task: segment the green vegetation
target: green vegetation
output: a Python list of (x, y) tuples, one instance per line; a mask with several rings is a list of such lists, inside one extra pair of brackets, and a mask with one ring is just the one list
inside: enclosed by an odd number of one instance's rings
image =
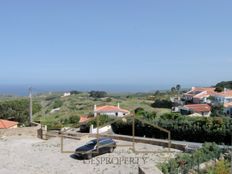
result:
[(97, 98), (102, 98), (107, 97), (107, 93), (104, 91), (90, 91), (89, 95), (90, 93), (90, 97)]
[(159, 108), (169, 108), (169, 110), (172, 106), (172, 102), (169, 100), (163, 100), (165, 99), (162, 100), (158, 99), (154, 101), (155, 102), (151, 104), (152, 107)]
[(232, 89), (232, 81), (223, 81), (219, 83), (217, 83), (215, 87), (216, 87), (216, 91), (220, 92), (224, 90), (224, 88), (231, 89)]
[[(231, 128), (232, 123), (232, 119), (227, 117), (185, 117), (177, 113), (166, 113), (157, 117), (157, 114), (147, 112), (140, 109), (137, 112), (137, 117), (139, 117), (149, 121), (151, 124), (159, 126), (170, 131), (171, 133), (171, 138), (175, 140), (182, 140), (196, 142), (214, 142), (218, 143), (231, 144), (232, 126)], [(149, 125), (141, 123), (142, 122), (135, 120), (135, 134), (136, 136), (166, 139), (167, 138), (167, 134)], [(132, 123), (129, 119), (127, 122), (119, 121), (112, 124), (113, 131), (118, 134), (132, 135)]]
[[(13, 100), (1, 101), (0, 104), (0, 119), (7, 119), (16, 121), (20, 123), (20, 124), (29, 125), (29, 100), (25, 99), (20, 99), (22, 100)], [(36, 102), (33, 102), (33, 114), (38, 113), (41, 109), (41, 105)]]
[[(98, 117), (98, 124), (100, 127), (107, 123), (108, 123), (114, 120), (114, 118), (112, 117), (110, 117), (106, 115), (101, 115), (99, 116)], [(92, 120), (88, 122), (88, 126), (93, 125), (95, 127), (97, 127), (97, 119), (93, 119), (95, 120)]]
[[(203, 148), (201, 148), (190, 154), (191, 153), (184, 153), (180, 154), (174, 159), (169, 160), (169, 161), (164, 163), (159, 166), (163, 173), (166, 174), (177, 174), (181, 173), (184, 174), (188, 174), (188, 173), (190, 169), (193, 169), (198, 172), (196, 173), (201, 173), (200, 169), (199, 168), (200, 164), (206, 162), (210, 160), (214, 160), (218, 159), (223, 152), (223, 150), (218, 147), (215, 143), (204, 143), (202, 147)], [(218, 169), (219, 167), (214, 167)], [(222, 171), (221, 168), (220, 169), (220, 171)]]
[(56, 99), (53, 104), (53, 109), (58, 108), (60, 108), (61, 107), (63, 103), (60, 99)]
[(230, 174), (230, 165), (229, 161), (225, 160), (221, 160), (217, 162), (215, 166), (216, 167), (212, 167), (214, 168), (208, 170), (207, 174)]
[[(170, 112), (170, 109), (166, 108), (154, 108), (150, 105), (154, 102), (148, 98), (151, 94), (144, 93), (134, 94), (127, 94), (115, 94), (109, 95), (105, 98), (96, 98), (90, 97), (89, 93), (79, 92), (66, 97), (61, 97), (63, 93), (58, 93), (42, 95), (35, 96), (33, 100), (34, 100), (41, 104), (42, 108), (40, 112), (34, 114), (34, 120), (42, 123), (48, 125), (49, 128), (55, 128), (67, 126), (75, 127), (78, 123), (80, 116), (85, 115), (93, 115), (93, 109), (95, 104), (99, 106), (102, 105), (112, 105), (117, 106), (118, 103), (120, 103), (120, 107), (128, 110), (132, 113), (136, 108), (141, 107), (145, 110), (150, 113), (156, 113), (157, 116)], [(58, 111), (51, 114), (51, 110), (58, 107), (61, 109)], [(78, 117), (75, 121), (71, 117)], [(167, 93), (165, 97), (168, 98)]]

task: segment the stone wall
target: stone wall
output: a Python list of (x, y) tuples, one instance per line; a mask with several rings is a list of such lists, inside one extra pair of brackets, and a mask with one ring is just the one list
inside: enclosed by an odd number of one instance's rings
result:
[(0, 129), (0, 137), (3, 136), (22, 136), (20, 135), (27, 136), (32, 136), (37, 137), (38, 133), (38, 129), (39, 129), (42, 127), (38, 124), (37, 124), (32, 127), (24, 127), (20, 128), (8, 129)]

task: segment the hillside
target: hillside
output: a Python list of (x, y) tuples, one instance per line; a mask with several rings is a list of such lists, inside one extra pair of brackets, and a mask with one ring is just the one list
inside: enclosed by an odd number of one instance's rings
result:
[[(154, 108), (150, 106), (153, 100), (148, 100), (148, 94), (140, 95), (136, 95), (138, 94), (128, 96), (124, 95), (110, 95), (104, 98), (95, 98), (89, 97), (89, 94), (87, 93), (72, 94), (72, 95), (66, 97), (62, 97), (62, 95), (58, 93), (58, 94), (45, 95), (41, 95), (34, 97), (34, 100), (41, 103), (43, 109), (38, 113), (34, 115), (34, 119), (43, 123), (44, 124), (50, 125), (54, 127), (69, 126), (74, 126), (78, 122), (80, 115), (88, 115), (93, 113), (94, 104), (99, 105), (117, 105), (117, 103), (120, 103), (120, 107), (128, 110), (132, 112), (137, 108), (141, 107), (150, 112), (155, 112), (159, 115), (166, 112), (170, 112), (169, 109), (158, 108)], [(61, 108), (57, 111), (51, 112), (51, 111), (56, 108)]]
[(232, 89), (232, 81), (223, 81), (218, 83), (215, 85), (215, 86), (218, 92), (219, 91), (223, 91), (225, 89), (223, 88)]

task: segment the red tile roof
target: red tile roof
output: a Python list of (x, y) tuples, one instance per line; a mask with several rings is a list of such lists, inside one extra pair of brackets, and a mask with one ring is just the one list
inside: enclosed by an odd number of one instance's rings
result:
[(207, 104), (190, 104), (188, 105), (184, 105), (185, 108), (189, 108), (188, 109), (193, 111), (194, 112), (207, 112), (211, 111), (211, 106), (210, 106)]
[(5, 129), (10, 128), (18, 124), (18, 122), (11, 121), (7, 120), (0, 119), (0, 129)]
[(129, 111), (128, 110), (122, 109), (116, 106), (112, 106), (106, 105), (107, 106), (102, 106), (96, 107), (95, 113), (96, 112), (118, 112), (129, 113)]
[(216, 93), (215, 90), (215, 88), (207, 87), (199, 87), (201, 88), (197, 87), (192, 87), (192, 89), (183, 95), (187, 96), (191, 96), (195, 98), (198, 98), (207, 97), (211, 95)]
[(79, 124), (80, 123), (86, 122), (92, 119), (94, 117), (90, 117), (87, 115), (84, 115), (80, 116)]
[(228, 90), (215, 94), (218, 96), (228, 97), (232, 97), (232, 90)]
[(191, 91), (215, 91), (216, 88), (212, 87), (192, 87)]

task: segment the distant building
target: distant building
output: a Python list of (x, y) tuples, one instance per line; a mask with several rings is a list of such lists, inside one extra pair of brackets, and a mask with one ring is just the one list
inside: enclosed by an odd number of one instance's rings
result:
[(98, 106), (94, 105), (94, 116), (101, 115), (106, 115), (111, 116), (122, 117), (127, 115), (131, 113), (127, 110), (120, 108), (120, 106), (118, 102), (118, 106), (112, 106), (108, 105), (104, 106)]
[(17, 128), (18, 122), (11, 121), (7, 120), (0, 119), (0, 129), (8, 129)]
[(211, 113), (211, 106), (210, 106), (207, 104), (188, 104), (190, 105), (185, 105), (181, 107), (180, 108), (180, 112), (182, 115), (186, 115), (199, 116), (209, 117)]
[(218, 92), (215, 92), (215, 88), (207, 87), (204, 88), (192, 87), (192, 89), (186, 93), (184, 94), (182, 98), (187, 102), (193, 103), (196, 104), (204, 103), (208, 103), (212, 102), (207, 98), (210, 96), (212, 96), (216, 94)]
[(66, 97), (71, 95), (71, 93), (69, 92), (65, 92), (63, 95), (63, 97)]
[(223, 104), (232, 102), (232, 90), (229, 90), (225, 88), (223, 92), (217, 93), (216, 92), (213, 96), (215, 97), (215, 101), (218, 103)]
[(232, 117), (232, 102), (228, 103), (225, 103), (224, 106), (224, 111), (225, 115), (230, 116)]

